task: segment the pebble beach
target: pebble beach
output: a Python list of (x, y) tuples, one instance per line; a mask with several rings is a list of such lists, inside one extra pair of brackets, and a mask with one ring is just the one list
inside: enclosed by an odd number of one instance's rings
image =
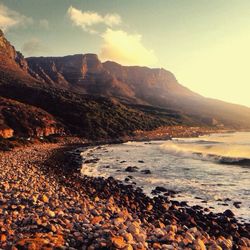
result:
[(239, 223), (230, 209), (221, 214), (206, 213), (198, 206), (191, 207), (183, 202), (172, 201), (171, 196), (166, 190), (151, 198), (145, 195), (140, 188), (135, 188), (131, 185), (126, 185), (112, 178), (107, 179), (90, 177), (80, 175), (80, 152), (76, 149), (80, 145), (65, 145), (61, 143), (49, 143), (45, 144), (36, 144), (0, 153), (0, 249), (121, 249), (192, 249), (203, 250), (238, 249), (245, 250), (250, 249), (250, 225)]

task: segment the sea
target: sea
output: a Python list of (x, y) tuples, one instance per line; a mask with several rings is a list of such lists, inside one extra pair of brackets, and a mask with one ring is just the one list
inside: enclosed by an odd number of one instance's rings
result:
[[(179, 192), (171, 199), (179, 201), (186, 201), (190, 206), (197, 205), (207, 208), (212, 212), (219, 213), (229, 209), (235, 214), (239, 221), (244, 222), (250, 222), (250, 132), (236, 132), (234, 133), (219, 133), (192, 138), (175, 138), (165, 141), (128, 142), (120, 144), (114, 144), (88, 148), (83, 150), (81, 154), (83, 162), (81, 170), (82, 174), (95, 177), (100, 176), (107, 178), (111, 176), (118, 180), (124, 181), (124, 183), (132, 183), (137, 187), (141, 187), (147, 195), (153, 196), (151, 192), (158, 186)], [(126, 167), (136, 167), (134, 172), (127, 172)], [(145, 174), (145, 170), (150, 170), (150, 174)], [(125, 181), (126, 177), (130, 181)]]

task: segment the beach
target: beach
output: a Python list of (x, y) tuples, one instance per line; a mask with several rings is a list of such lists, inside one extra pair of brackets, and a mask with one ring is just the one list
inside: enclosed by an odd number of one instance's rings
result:
[(190, 207), (184, 203), (171, 201), (171, 194), (166, 190), (158, 190), (159, 192), (164, 191), (165, 195), (161, 195), (150, 198), (142, 192), (141, 188), (135, 188), (131, 185), (126, 185), (112, 178), (95, 178), (80, 175), (81, 163), (80, 152), (77, 148), (84, 145), (76, 144), (48, 143), (46, 144), (36, 144), (6, 152), (1, 152), (0, 163), (1, 167), (0, 180), (1, 189), (0, 200), (1, 205), (0, 214), (1, 232), (0, 247), (4, 249), (246, 249), (250, 248), (249, 233), (249, 224), (243, 224), (238, 222), (230, 210), (226, 210), (223, 214), (205, 213), (198, 206)]

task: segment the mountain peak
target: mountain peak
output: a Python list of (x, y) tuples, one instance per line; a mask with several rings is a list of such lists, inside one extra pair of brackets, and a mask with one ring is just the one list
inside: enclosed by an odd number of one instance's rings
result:
[(14, 45), (13, 47), (7, 39), (6, 39), (2, 30), (0, 30), (0, 64), (4, 67), (10, 69), (21, 71), (26, 71), (28, 70), (28, 66), (26, 61), (21, 53), (15, 50)]

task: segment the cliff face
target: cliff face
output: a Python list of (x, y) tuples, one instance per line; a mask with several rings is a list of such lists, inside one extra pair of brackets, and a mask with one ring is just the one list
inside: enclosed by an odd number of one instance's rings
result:
[(187, 97), (197, 97), (198, 95), (186, 88), (179, 84), (175, 77), (171, 72), (164, 69), (154, 68), (156, 69), (151, 69), (147, 67), (131, 66), (123, 66), (114, 62), (106, 61), (108, 62), (103, 63), (103, 67), (114, 76), (117, 80), (126, 84), (134, 91), (134, 95), (138, 98), (143, 100), (150, 104), (155, 105), (164, 105), (169, 104), (175, 100), (180, 98)]
[[(14, 131), (14, 135), (43, 136), (51, 134), (68, 132), (72, 134), (79, 134), (94, 139), (113, 137), (129, 134), (136, 130), (149, 130), (166, 125), (190, 125), (194, 126), (205, 125), (211, 126), (224, 125), (231, 128), (250, 128), (250, 109), (248, 108), (202, 97), (179, 84), (172, 73), (163, 69), (153, 69), (138, 66), (128, 67), (112, 62), (101, 63), (95, 54), (75, 55), (60, 57), (35, 57), (24, 59), (21, 53), (15, 51), (14, 47), (8, 42), (0, 31), (0, 97), (5, 98), (2, 102), (0, 124)], [(11, 131), (2, 131), (2, 133), (11, 135)]]
[(77, 55), (61, 57), (39, 57), (27, 58), (27, 60), (31, 75), (38, 79), (55, 86), (63, 87), (83, 93), (118, 97), (138, 103), (146, 103), (154, 105), (166, 104), (166, 99), (171, 99), (172, 101), (178, 97), (186, 96), (185, 97), (199, 96), (178, 83), (176, 79), (172, 73), (163, 69), (152, 69), (145, 67), (137, 67), (139, 66), (128, 67), (120, 65), (114, 62), (109, 62), (101, 63), (96, 54), (86, 54), (84, 55)]
[(13, 70), (15, 70), (27, 72), (28, 70), (28, 66), (27, 62), (21, 53), (16, 51), (15, 49), (8, 41), (4, 36), (3, 32), (0, 29), (0, 62), (1, 66), (9, 69), (13, 68)]
[(131, 97), (133, 93), (128, 86), (122, 84), (113, 77), (113, 75), (106, 71), (96, 55), (94, 54), (80, 54), (76, 55), (61, 57), (49, 57), (27, 58), (29, 69), (30, 74), (37, 79), (56, 87), (66, 88), (78, 92), (88, 94), (93, 94), (109, 96), (126, 96)]
[(38, 136), (38, 137), (51, 135), (52, 134), (64, 134), (64, 129), (63, 125), (59, 122), (51, 115), (41, 109), (12, 100), (0, 97), (0, 136), (7, 138), (14, 136)]

